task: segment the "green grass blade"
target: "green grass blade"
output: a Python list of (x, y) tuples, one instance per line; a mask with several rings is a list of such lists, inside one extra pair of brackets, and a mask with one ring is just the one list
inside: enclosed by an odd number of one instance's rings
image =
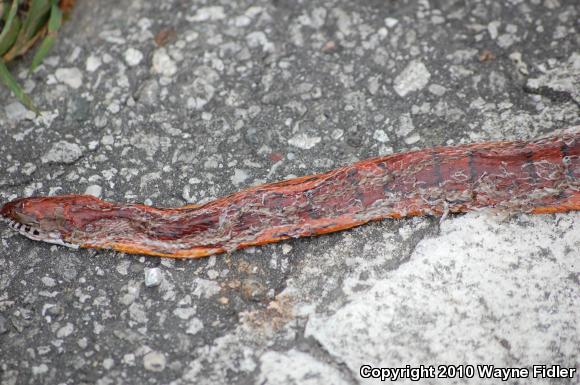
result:
[(51, 10), (50, 18), (48, 22), (48, 34), (41, 44), (36, 52), (32, 61), (31, 67), (31, 71), (34, 71), (46, 56), (54, 44), (56, 39), (56, 34), (62, 23), (62, 12), (58, 6), (57, 2), (54, 0), (52, 5)]
[(48, 32), (50, 33), (54, 33), (58, 32), (62, 24), (63, 15), (61, 10), (59, 6), (58, 5), (58, 1), (53, 1), (53, 3), (51, 7), (51, 11), (49, 20), (48, 25)]
[(56, 37), (52, 35), (48, 35), (42, 42), (38, 48), (33, 58), (31, 66), (30, 71), (34, 71), (41, 63), (48, 53), (56, 41)]
[(30, 98), (23, 90), (14, 78), (10, 73), (6, 65), (2, 59), (0, 59), (0, 79), (14, 94), (23, 105), (34, 112), (38, 115), (40, 112), (34, 105)]
[(4, 26), (0, 35), (0, 55), (7, 51), (14, 42), (19, 31), (15, 29), (17, 23), (13, 22), (18, 19), (16, 16), (18, 8), (18, 0), (13, 0), (11, 7), (8, 12)]
[(31, 39), (39, 30), (44, 24), (48, 16), (51, 5), (48, 0), (32, 0), (30, 7), (23, 25), (21, 36), (22, 41), (25, 42)]
[[(5, 35), (0, 38), (0, 57), (3, 55), (12, 47), (16, 40), (21, 27), (21, 21), (17, 15), (13, 20), (9, 30), (8, 30), (6, 35)], [(1, 32), (4, 33), (4, 31)]]

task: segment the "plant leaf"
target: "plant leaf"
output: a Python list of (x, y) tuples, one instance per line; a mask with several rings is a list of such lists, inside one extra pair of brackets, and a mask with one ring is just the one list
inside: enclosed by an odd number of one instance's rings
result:
[(42, 42), (38, 48), (33, 58), (31, 66), (30, 71), (34, 71), (40, 64), (54, 44), (56, 40), (56, 37), (52, 35), (48, 35)]
[(21, 22), (18, 16), (16, 16), (13, 21), (11, 28), (7, 35), (4, 36), (0, 41), (0, 57), (6, 53), (13, 45), (17, 37), (21, 27)]
[(0, 55), (7, 51), (13, 44), (16, 39), (20, 27), (20, 23), (19, 19), (16, 15), (18, 8), (18, 0), (13, 0), (11, 7), (8, 12), (6, 19), (5, 24), (0, 35)]
[(0, 79), (14, 94), (23, 105), (34, 112), (38, 115), (40, 112), (34, 105), (30, 98), (23, 90), (14, 78), (10, 73), (4, 61), (0, 58)]
[(48, 16), (51, 5), (48, 0), (32, 0), (30, 7), (27, 13), (27, 16), (24, 22), (21, 35), (22, 40), (25, 42), (31, 39), (38, 31), (44, 24), (46, 19)]
[(36, 52), (32, 61), (31, 67), (31, 71), (34, 71), (46, 56), (54, 44), (56, 40), (56, 34), (62, 23), (62, 12), (58, 6), (57, 2), (54, 0), (52, 5), (51, 10), (50, 18), (48, 22), (48, 33), (46, 37), (42, 42)]
[(51, 33), (57, 33), (60, 28), (62, 24), (63, 15), (62, 11), (58, 5), (58, 1), (54, 0), (53, 1), (53, 5), (52, 3), (50, 17), (48, 23), (48, 32)]

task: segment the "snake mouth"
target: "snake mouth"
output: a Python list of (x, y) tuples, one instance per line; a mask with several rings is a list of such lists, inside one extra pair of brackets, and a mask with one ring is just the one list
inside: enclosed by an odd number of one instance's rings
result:
[(32, 240), (41, 241), (64, 246), (69, 247), (74, 249), (78, 249), (79, 245), (65, 241), (62, 237), (59, 232), (47, 232), (42, 230), (34, 225), (24, 224), (10, 218), (0, 215), (0, 221), (5, 223), (11, 228), (21, 234)]

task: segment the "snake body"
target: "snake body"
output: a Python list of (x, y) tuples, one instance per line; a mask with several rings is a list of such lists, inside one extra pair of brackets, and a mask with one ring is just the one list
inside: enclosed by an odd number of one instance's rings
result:
[(580, 209), (580, 126), (560, 134), (530, 141), (494, 142), (424, 149), (365, 160), (324, 173), (253, 187), (199, 206), (191, 205), (178, 208), (157, 208), (139, 204), (124, 204), (107, 202), (91, 196), (77, 195), (20, 198), (5, 204), (0, 211), (0, 218), (29, 238), (75, 247), (113, 249), (124, 252), (179, 258), (195, 258), (285, 239), (324, 234), (354, 227), (374, 220), (422, 215), (442, 215), (491, 207), (503, 210), (532, 213), (554, 213)]

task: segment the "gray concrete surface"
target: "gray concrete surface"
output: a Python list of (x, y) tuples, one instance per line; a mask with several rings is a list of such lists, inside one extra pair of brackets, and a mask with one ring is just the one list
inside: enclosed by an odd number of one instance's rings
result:
[[(19, 196), (89, 192), (110, 200), (138, 202), (167, 206), (206, 201), (250, 185), (323, 171), (360, 159), (420, 147), (495, 139), (530, 138), (580, 123), (580, 67), (579, 8), (576, 0), (486, 1), (427, 0), (307, 1), (194, 1), (80, 1), (48, 60), (30, 77), (23, 62), (12, 67), (43, 112), (39, 119), (29, 114), (4, 89), (0, 89), (0, 203)], [(0, 382), (4, 384), (354, 384), (379, 383), (358, 375), (361, 364), (377, 366), (492, 364), (504, 367), (527, 367), (538, 364), (580, 367), (580, 214), (533, 216), (483, 212), (449, 218), (442, 223), (433, 218), (387, 221), (328, 236), (296, 240), (194, 261), (178, 261), (87, 250), (76, 251), (31, 241), (0, 227)], [(423, 380), (418, 383), (499, 383), (477, 377)], [(579, 376), (569, 380), (512, 379), (507, 383), (579, 383)]]

